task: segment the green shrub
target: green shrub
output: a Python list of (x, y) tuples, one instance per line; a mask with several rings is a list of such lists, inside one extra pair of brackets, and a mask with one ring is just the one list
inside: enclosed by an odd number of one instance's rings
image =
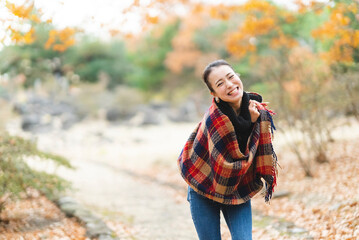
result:
[(26, 193), (26, 189), (35, 189), (46, 196), (50, 199), (54, 199), (71, 186), (69, 182), (56, 175), (32, 169), (25, 161), (25, 157), (36, 157), (46, 161), (51, 160), (57, 165), (72, 169), (73, 169), (68, 160), (60, 156), (44, 152), (39, 150), (34, 142), (15, 136), (11, 136), (7, 133), (1, 133), (0, 136), (0, 212), (5, 207), (6, 199), (10, 198), (14, 199), (19, 198), (22, 193)]

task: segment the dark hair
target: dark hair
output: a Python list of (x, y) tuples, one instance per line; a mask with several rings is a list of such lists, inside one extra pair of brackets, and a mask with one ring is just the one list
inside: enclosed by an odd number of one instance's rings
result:
[(210, 74), (211, 73), (213, 68), (224, 65), (226, 65), (233, 69), (233, 68), (229, 63), (222, 59), (218, 59), (220, 60), (216, 60), (207, 65), (204, 71), (202, 76), (203, 80), (211, 92), (215, 92), (214, 91), (208, 80), (208, 78)]

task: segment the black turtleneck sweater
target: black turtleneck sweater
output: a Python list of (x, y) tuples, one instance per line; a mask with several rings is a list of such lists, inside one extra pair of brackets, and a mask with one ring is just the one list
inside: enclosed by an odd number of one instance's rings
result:
[(262, 97), (259, 95), (243, 92), (242, 100), (239, 115), (237, 115), (233, 109), (228, 103), (221, 100), (220, 99), (219, 103), (216, 102), (217, 105), (222, 112), (223, 113), (228, 116), (234, 127), (236, 135), (240, 150), (244, 155), (247, 145), (248, 138), (251, 133), (254, 123), (251, 122), (250, 112), (248, 108), (250, 99), (255, 100), (262, 103)]

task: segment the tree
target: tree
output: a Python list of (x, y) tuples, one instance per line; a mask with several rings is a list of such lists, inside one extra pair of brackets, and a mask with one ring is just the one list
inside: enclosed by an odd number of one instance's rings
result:
[(353, 114), (359, 121), (359, 82), (355, 80), (359, 72), (359, 1), (336, 0), (332, 5), (326, 6), (329, 12), (329, 16), (325, 22), (317, 29), (313, 30), (312, 34), (314, 38), (319, 40), (323, 44), (323, 48), (321, 49), (321, 57), (331, 65), (336, 81), (335, 83), (336, 87), (344, 93), (341, 97), (346, 100), (344, 104), (346, 112)]
[(63, 68), (80, 76), (80, 80), (93, 83), (98, 81), (100, 74), (106, 74), (109, 79), (108, 86), (110, 89), (114, 86), (125, 82), (125, 77), (130, 67), (127, 57), (125, 47), (123, 41), (115, 40), (108, 42), (102, 42), (98, 39), (85, 36), (78, 41), (78, 42), (64, 54), (63, 61)]
[(179, 27), (178, 21), (164, 25), (162, 29), (155, 29), (146, 36), (139, 45), (136, 50), (129, 53), (129, 58), (133, 65), (131, 71), (128, 73), (126, 81), (129, 85), (135, 86), (145, 91), (152, 90), (160, 90), (167, 72), (167, 68), (165, 64), (165, 60), (167, 55), (172, 49), (171, 43), (173, 38), (177, 32)]
[[(7, 73), (10, 78), (21, 75), (25, 78), (24, 87), (32, 87), (35, 81), (44, 81), (48, 78), (52, 78), (55, 73), (63, 74), (57, 63), (66, 50), (75, 43), (75, 37), (76, 30), (71, 28), (66, 28), (57, 30), (52, 24), (50, 19), (43, 19), (41, 11), (35, 8), (33, 1), (27, 1), (19, 5), (6, 1), (5, 7), (8, 9), (8, 17), (1, 19), (5, 28), (5, 36), (0, 42), (5, 45), (0, 55), (1, 60), (0, 67), (0, 73)], [(7, 43), (9, 39), (11, 42)]]
[[(23, 3), (18, 5), (7, 1), (5, 6), (8, 10), (10, 14), (9, 18), (1, 19), (6, 27), (6, 31), (7, 35), (5, 35), (1, 42), (2, 44), (8, 36), (11, 39), (13, 44), (20, 45), (32, 44), (37, 37), (37, 30), (36, 26), (46, 24), (51, 25), (52, 20), (50, 19), (44, 20), (40, 10), (35, 8), (33, 0), (27, 0)], [(52, 29), (49, 31), (48, 38), (44, 47), (47, 49), (52, 49), (55, 51), (62, 52), (75, 43), (74, 37), (75, 29), (69, 28), (65, 28), (58, 30)]]

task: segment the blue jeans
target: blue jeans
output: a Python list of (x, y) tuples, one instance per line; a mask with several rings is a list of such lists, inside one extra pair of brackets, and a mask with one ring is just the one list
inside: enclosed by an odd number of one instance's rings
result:
[(190, 208), (192, 217), (198, 236), (200, 240), (221, 240), (220, 225), (220, 211), (222, 210), (223, 215), (230, 231), (233, 240), (252, 240), (252, 221), (251, 202), (250, 200), (240, 205), (228, 205), (219, 203), (209, 199), (197, 193), (190, 187), (188, 187), (188, 194), (187, 199), (190, 204)]

